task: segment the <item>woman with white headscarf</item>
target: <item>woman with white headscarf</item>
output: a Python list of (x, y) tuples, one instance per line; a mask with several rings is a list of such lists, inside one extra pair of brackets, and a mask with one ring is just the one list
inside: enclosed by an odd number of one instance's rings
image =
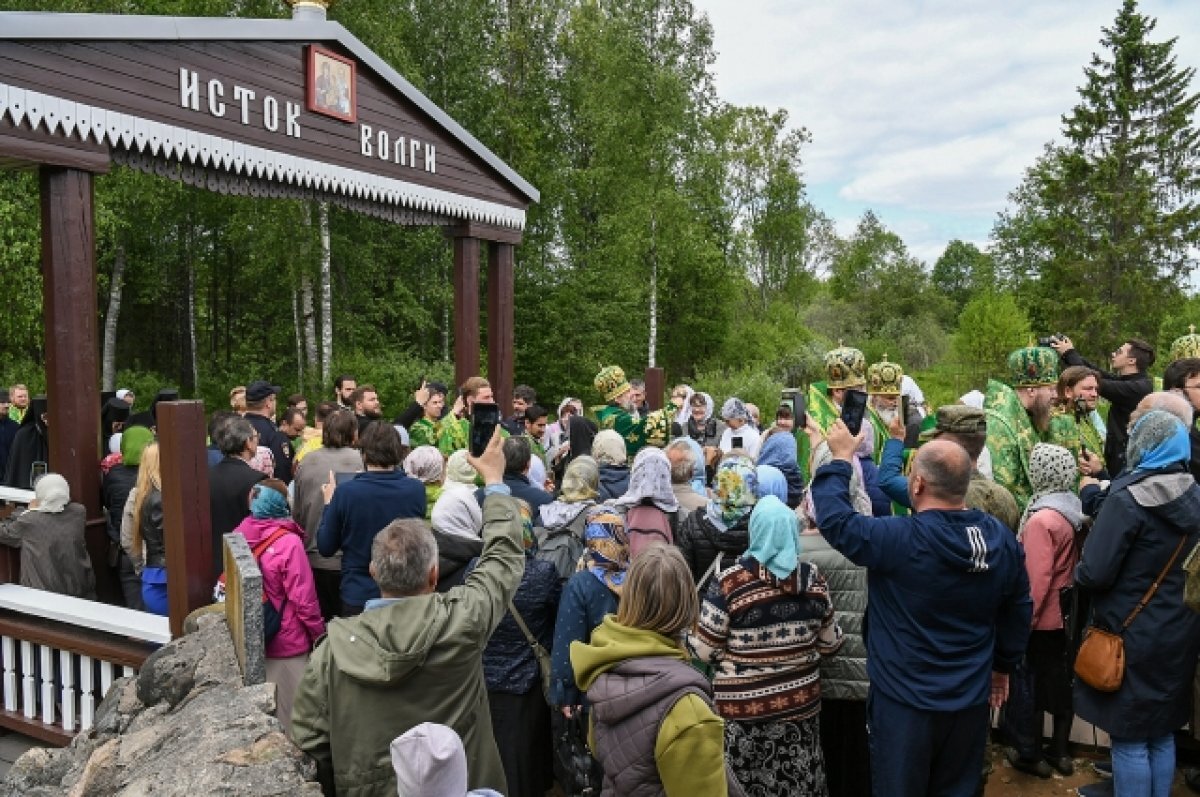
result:
[(672, 488), (670, 461), (662, 449), (647, 447), (640, 450), (634, 459), (630, 474), (629, 484), (626, 493), (611, 503), (626, 517), (628, 526), (628, 511), (634, 507), (644, 505), (652, 506), (665, 513), (672, 532), (672, 539), (678, 527), (679, 502)]
[(456, 450), (446, 462), (444, 484), (430, 514), (431, 524), (435, 531), (472, 539), (479, 539), (483, 526), (482, 510), (475, 496), (477, 473), (467, 460), (467, 450)]
[(403, 465), (405, 473), (421, 482), (425, 486), (427, 510), (426, 519), (430, 519), (432, 511), (443, 489), (444, 469), (445, 461), (440, 452), (435, 446), (423, 445), (412, 450), (404, 460)]
[(20, 510), (0, 521), (0, 543), (20, 549), (20, 585), (74, 597), (96, 600), (95, 579), (84, 537), (86, 512), (81, 504), (70, 501), (68, 484), (60, 474), (48, 473), (38, 479), (34, 487), (35, 498), (24, 512)]
[(736, 397), (730, 397), (722, 407), (721, 416), (726, 425), (719, 442), (719, 448), (724, 454), (736, 449), (744, 451), (747, 456), (753, 458), (757, 457), (760, 440), (760, 433), (754, 424), (752, 415), (743, 401)]

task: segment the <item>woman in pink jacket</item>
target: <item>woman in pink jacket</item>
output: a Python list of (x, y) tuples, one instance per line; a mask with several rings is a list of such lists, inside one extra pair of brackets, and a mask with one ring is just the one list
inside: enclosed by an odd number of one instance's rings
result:
[[(1071, 585), (1078, 556), (1077, 537), (1085, 520), (1079, 497), (1074, 492), (1078, 476), (1075, 460), (1069, 450), (1061, 446), (1039, 443), (1031, 451), (1029, 469), (1034, 494), (1021, 519), (1018, 537), (1024, 548), (1033, 604), (1032, 629), (1025, 660), (1033, 679), (1034, 710), (1028, 737), (1036, 741), (1042, 738), (1043, 712), (1050, 712), (1053, 720), (1052, 744), (1045, 754), (1045, 762), (1066, 776), (1074, 769), (1067, 747), (1073, 718), (1071, 695), (1071, 676), (1067, 661), (1067, 644), (1060, 602), (1060, 590)], [(1034, 764), (1028, 771), (1037, 771), (1041, 755), (1030, 761), (1029, 750), (1025, 752), (1023, 764)]]
[(289, 734), (293, 698), (314, 643), (325, 631), (313, 577), (304, 546), (304, 531), (292, 520), (284, 483), (275, 479), (267, 479), (254, 486), (250, 494), (250, 514), (234, 531), (243, 535), (252, 550), (269, 540), (269, 544), (257, 557), (262, 576), (265, 596), (281, 613), (281, 624), (278, 632), (266, 645), (266, 679), (277, 684), (277, 717)]

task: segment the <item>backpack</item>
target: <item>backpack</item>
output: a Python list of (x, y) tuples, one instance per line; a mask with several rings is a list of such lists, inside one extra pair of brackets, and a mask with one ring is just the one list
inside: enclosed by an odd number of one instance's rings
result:
[(538, 541), (538, 547), (534, 558), (550, 562), (555, 568), (561, 581), (568, 579), (576, 570), (578, 562), (584, 551), (583, 530), (586, 523), (586, 507), (568, 524), (552, 532), (540, 527), (534, 531)]
[[(281, 631), (283, 612), (287, 602), (286, 594), (277, 609), (267, 597), (264, 583), (264, 595), (262, 607), (264, 640), (267, 644)], [(280, 527), (273, 532), (252, 549), (252, 554), (261, 567), (261, 557), (270, 546), (290, 532), (286, 528)], [(226, 575), (222, 573), (214, 590), (214, 596), (217, 602), (224, 602), (225, 595)]]
[(673, 545), (673, 534), (670, 519), (667, 513), (651, 503), (644, 503), (628, 508), (625, 518), (625, 530), (628, 537), (631, 560), (651, 545)]

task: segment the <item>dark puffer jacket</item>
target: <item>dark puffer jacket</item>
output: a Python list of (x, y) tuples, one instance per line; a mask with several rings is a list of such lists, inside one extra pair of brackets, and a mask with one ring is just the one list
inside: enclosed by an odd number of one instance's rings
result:
[(1200, 615), (1189, 610), (1183, 602), (1185, 575), (1181, 564), (1200, 539), (1200, 490), (1189, 473), (1179, 469), (1176, 473), (1148, 472), (1115, 481), (1086, 541), (1076, 573), (1076, 583), (1092, 592), (1095, 624), (1117, 630), (1164, 567), (1183, 537), (1183, 549), (1155, 594), (1123, 633), (1126, 662), (1123, 682), (1116, 692), (1102, 694), (1076, 679), (1074, 690), (1075, 713), (1116, 737), (1139, 739), (1159, 738), (1182, 726), (1188, 719), (1193, 674), (1200, 651)]
[(680, 525), (676, 539), (676, 543), (683, 553), (694, 578), (698, 584), (720, 552), (723, 558), (719, 570), (732, 566), (745, 553), (749, 543), (749, 514), (732, 526), (723, 531), (718, 530), (708, 518), (704, 510), (698, 510), (689, 514)]

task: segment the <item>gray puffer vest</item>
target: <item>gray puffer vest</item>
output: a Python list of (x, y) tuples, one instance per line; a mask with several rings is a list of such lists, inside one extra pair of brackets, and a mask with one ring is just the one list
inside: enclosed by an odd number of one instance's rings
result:
[[(601, 797), (661, 797), (665, 791), (658, 773), (654, 752), (660, 725), (677, 701), (687, 694), (698, 694), (711, 707), (711, 686), (701, 673), (682, 660), (668, 657), (646, 657), (627, 660), (597, 678), (587, 693), (592, 710), (595, 747), (604, 771)], [(726, 767), (731, 795), (742, 793)]]

